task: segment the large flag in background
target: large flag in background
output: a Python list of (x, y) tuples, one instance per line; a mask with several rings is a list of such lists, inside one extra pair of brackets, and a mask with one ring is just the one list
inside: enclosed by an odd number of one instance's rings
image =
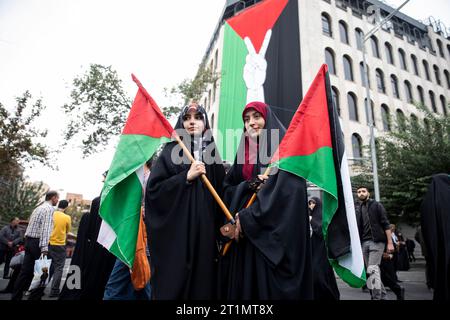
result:
[(272, 165), (276, 165), (281, 169), (292, 173), (304, 178), (315, 184), (323, 190), (323, 207), (322, 228), (330, 262), (339, 276), (352, 287), (361, 287), (365, 284), (366, 278), (363, 258), (358, 231), (346, 154), (337, 111), (333, 106), (327, 66), (323, 65), (298, 108), (286, 133), (279, 147), (279, 151), (272, 160)]
[(151, 158), (161, 144), (170, 140), (173, 129), (162, 113), (155, 102), (134, 75), (131, 76), (138, 86), (138, 91), (132, 106), (111, 164), (102, 190), (99, 214), (103, 220), (97, 241), (101, 244), (132, 269), (135, 257), (136, 245), (139, 227), (144, 175), (143, 166), (146, 161)]
[[(273, 108), (281, 122), (287, 127), (302, 98), (298, 5), (297, 0), (264, 0), (245, 9), (224, 22), (224, 34), (222, 58), (222, 68), (220, 90), (220, 99), (218, 119), (218, 129), (222, 134), (223, 140), (218, 138), (218, 148), (223, 159), (232, 162), (238, 149), (239, 140), (233, 141), (225, 134), (227, 129), (239, 129), (243, 128), (241, 113), (247, 101), (247, 88), (243, 76), (246, 59), (249, 52), (244, 40), (247, 36), (252, 42), (256, 54), (261, 54), (267, 63), (264, 85), (264, 98), (259, 100), (273, 106), (280, 108)], [(260, 51), (268, 30), (271, 30), (271, 36), (264, 54)]]

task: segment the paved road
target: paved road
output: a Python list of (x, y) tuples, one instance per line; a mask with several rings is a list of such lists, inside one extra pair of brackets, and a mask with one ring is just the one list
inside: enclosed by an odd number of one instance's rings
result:
[[(405, 288), (405, 300), (432, 300), (432, 291), (427, 288), (425, 280), (425, 264), (423, 259), (418, 259), (417, 261), (412, 263), (409, 271), (398, 271), (398, 278), (403, 282), (399, 284)], [(337, 279), (341, 296), (341, 300), (370, 300), (370, 296), (368, 292), (364, 292), (360, 289), (351, 288), (341, 280)], [(48, 286), (45, 291), (44, 300), (56, 300), (56, 298), (49, 298), (48, 296), (50, 292), (50, 286)], [(0, 290), (5, 288), (8, 280), (5, 280), (0, 277)], [(0, 294), (0, 300), (10, 300), (10, 294)], [(388, 300), (396, 300), (395, 294), (388, 290)], [(65, 279), (65, 275), (70, 262), (67, 258), (63, 278), (63, 282)], [(0, 268), (0, 275), (3, 275), (3, 264)]]

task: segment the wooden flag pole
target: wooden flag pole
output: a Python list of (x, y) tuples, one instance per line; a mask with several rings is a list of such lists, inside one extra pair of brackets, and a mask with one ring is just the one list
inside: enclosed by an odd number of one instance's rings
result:
[[(245, 207), (246, 208), (250, 207), (254, 202), (256, 199), (257, 194), (255, 191)], [(232, 243), (233, 240), (230, 240), (230, 241), (226, 243), (222, 252), (222, 256), (224, 256), (227, 252)], [(272, 167), (268, 167), (265, 171), (263, 175), (264, 175), (268, 176), (270, 174), (271, 168)]]
[[(235, 224), (235, 221), (232, 215), (214, 188), (205, 174), (201, 174), (201, 178), (203, 182), (211, 193), (221, 208), (228, 220), (233, 224)], [(182, 149), (192, 163), (196, 161), (195, 160), (190, 152), (185, 145), (181, 140), (178, 135), (179, 134), (174, 134), (175, 138)]]

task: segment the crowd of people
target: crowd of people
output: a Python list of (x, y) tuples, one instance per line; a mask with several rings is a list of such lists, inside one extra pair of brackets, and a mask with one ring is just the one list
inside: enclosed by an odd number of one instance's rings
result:
[[(15, 266), (5, 292), (10, 292), (12, 300), (21, 300), (33, 280), (35, 261), (47, 256), (51, 261), (48, 279), (52, 279), (50, 296), (65, 300), (190, 300), (228, 299), (235, 300), (340, 300), (340, 295), (335, 275), (328, 258), (322, 230), (322, 204), (319, 197), (308, 198), (306, 180), (282, 170), (270, 175), (265, 173), (277, 145), (286, 131), (269, 105), (259, 102), (252, 102), (245, 107), (242, 114), (243, 132), (236, 157), (231, 167), (224, 167), (213, 138), (205, 109), (194, 103), (183, 108), (176, 125), (188, 150), (196, 159), (192, 163), (182, 149), (178, 150), (176, 142), (167, 143), (157, 158), (149, 159), (145, 165), (141, 214), (144, 227), (146, 265), (149, 277), (138, 285), (135, 272), (96, 241), (102, 220), (99, 214), (100, 196), (93, 200), (90, 211), (81, 218), (75, 247), (66, 279), (60, 291), (63, 270), (66, 259), (65, 244), (72, 220), (64, 211), (69, 204), (54, 191), (47, 192), (43, 203), (32, 212), (23, 240), (17, 229), (18, 217), (0, 231), (0, 264), (5, 261), (4, 278), (10, 277), (9, 262), (13, 257), (21, 256), (23, 260)], [(415, 261), (413, 240), (407, 238), (389, 222), (387, 214), (382, 204), (372, 199), (367, 186), (358, 186), (356, 195), (355, 212), (367, 276), (367, 287), (373, 300), (386, 299), (386, 286), (394, 292), (399, 300), (403, 300), (406, 294), (397, 277), (397, 270), (408, 270), (410, 262)], [(235, 225), (228, 225), (220, 207), (199, 178), (205, 174), (214, 188), (234, 215)], [(42, 299), (47, 280), (28, 296), (33, 299)], [(251, 206), (248, 201), (254, 194), (259, 195)], [(276, 138), (270, 134), (272, 130), (278, 131)], [(174, 162), (174, 155), (183, 161)]]

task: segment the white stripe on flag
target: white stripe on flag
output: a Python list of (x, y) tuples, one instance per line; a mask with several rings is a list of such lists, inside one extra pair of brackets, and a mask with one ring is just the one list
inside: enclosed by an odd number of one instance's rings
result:
[(117, 237), (116, 233), (114, 231), (109, 224), (102, 220), (102, 221), (99, 233), (97, 240), (97, 242), (109, 250), (112, 245), (115, 241)]
[(361, 277), (364, 269), (364, 263), (356, 218), (355, 210), (348, 166), (346, 153), (344, 152), (341, 164), (341, 176), (343, 188), (343, 192), (345, 201), (346, 213), (349, 230), (351, 245), (351, 252), (345, 256), (338, 259), (339, 264), (352, 272), (356, 277)]
[(142, 188), (145, 188), (144, 183), (145, 182), (144, 179), (145, 179), (144, 176), (144, 166), (142, 166), (137, 169), (136, 170), (135, 172), (141, 184)]

